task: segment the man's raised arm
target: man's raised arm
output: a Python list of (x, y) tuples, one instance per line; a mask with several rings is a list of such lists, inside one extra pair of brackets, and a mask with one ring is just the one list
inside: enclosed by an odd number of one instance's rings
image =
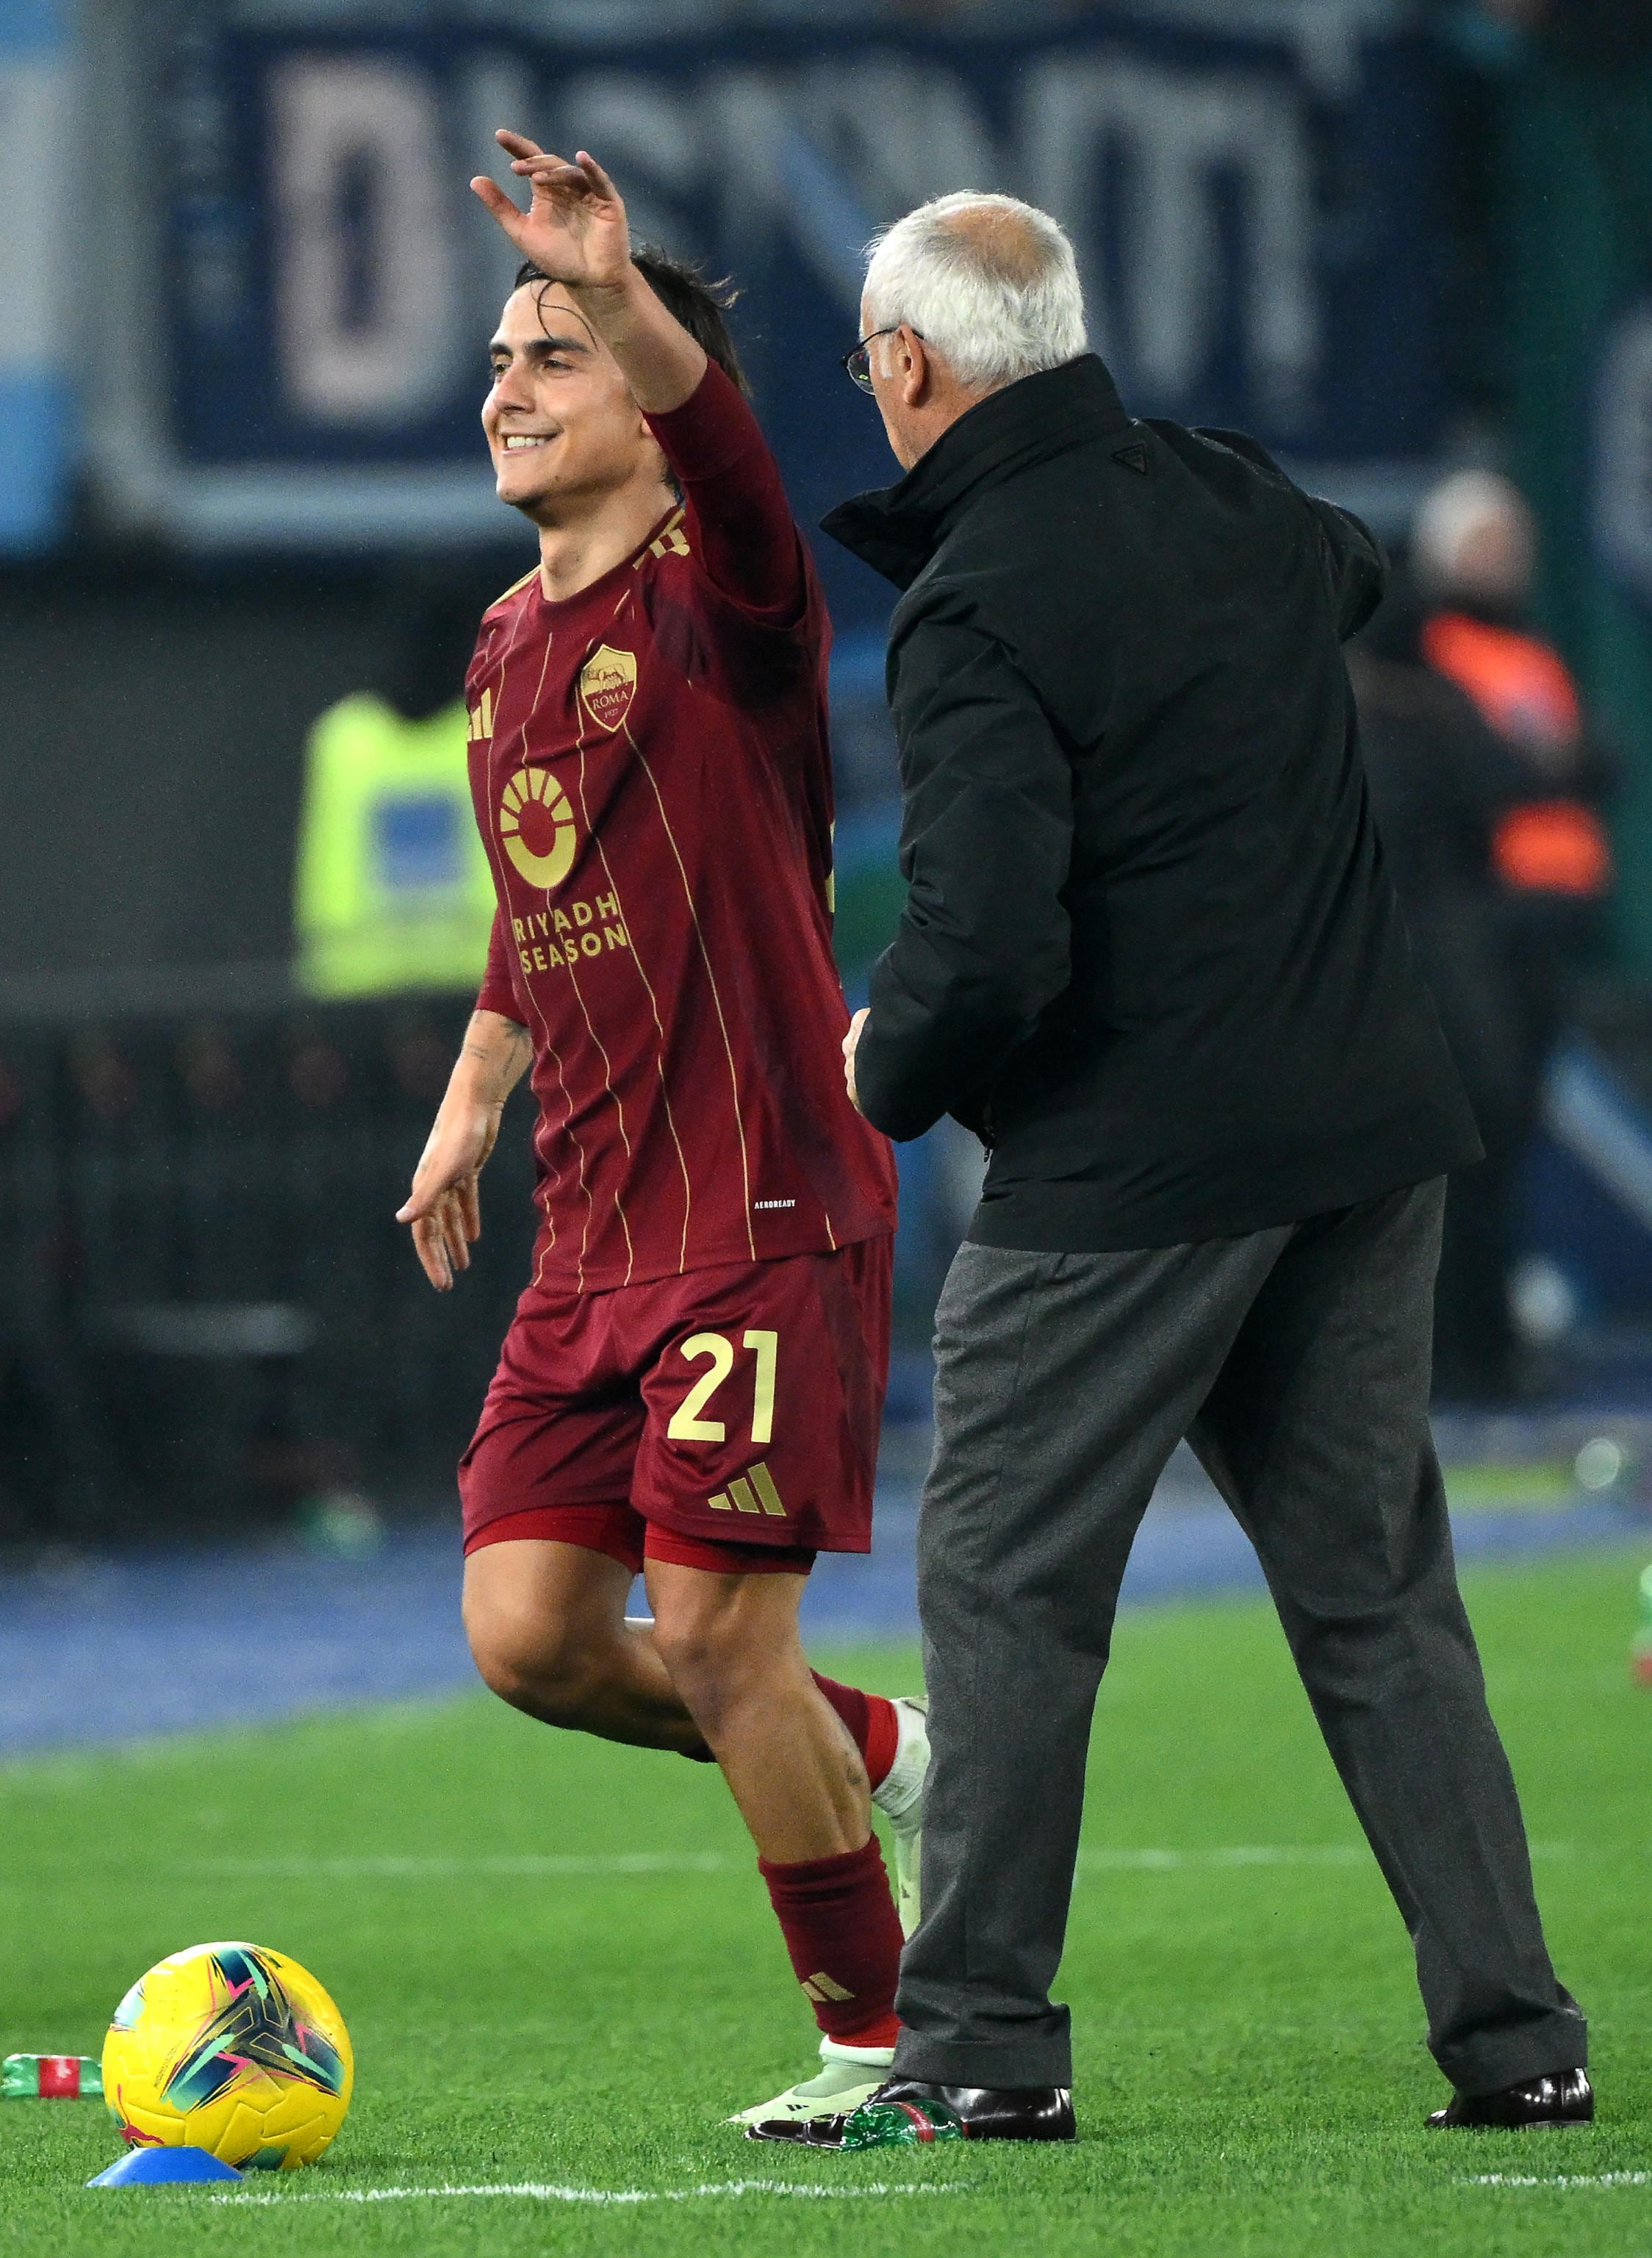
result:
[(611, 352), (663, 451), (697, 522), (701, 562), (710, 581), (737, 605), (772, 626), (790, 627), (806, 603), (807, 566), (777, 468), (750, 409), (734, 383), (710, 365), (705, 350), (668, 309), (633, 259), (625, 206), (610, 178), (586, 151), (571, 164), (513, 131), (496, 135), (533, 192), (527, 213), (493, 181), (480, 175), (471, 185), (527, 260), (566, 288), (593, 331)]
[(613, 354), (644, 415), (665, 414), (684, 404), (697, 390), (708, 366), (705, 351), (665, 308), (632, 260), (628, 224), (622, 199), (603, 168), (585, 151), (571, 164), (514, 131), (500, 131), (495, 138), (513, 159), (512, 170), (530, 185), (532, 200), (527, 212), (486, 176), (476, 176), (470, 184), (521, 254), (549, 279), (566, 287), (592, 327)]

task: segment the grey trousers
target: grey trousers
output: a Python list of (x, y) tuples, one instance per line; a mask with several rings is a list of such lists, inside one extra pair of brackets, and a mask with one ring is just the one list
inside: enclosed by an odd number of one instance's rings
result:
[(937, 1445), (919, 1519), (918, 1574), (933, 1756), (925, 1802), (922, 1922), (903, 1960), (896, 2073), (936, 2082), (1002, 2088), (1071, 2084), (1070, 2015), (1048, 1996), (1063, 1947), (1081, 1821), (1088, 1743), (1126, 1557), (1159, 1473), (1185, 1434), (1253, 1542), (1325, 1741), (1414, 1942), (1433, 2056), (1459, 2091), (1478, 2094), (1586, 2061), (1585, 2024), (1546, 1954), (1514, 1783), (1487, 1708), (1477, 1651), (1457, 1591), (1443, 1491), (1428, 1424), (1431, 1310), (1444, 1189), (1438, 1182), (1252, 1237), (1133, 1253), (1060, 1256), (966, 1245), (953, 1265), (938, 1314)]

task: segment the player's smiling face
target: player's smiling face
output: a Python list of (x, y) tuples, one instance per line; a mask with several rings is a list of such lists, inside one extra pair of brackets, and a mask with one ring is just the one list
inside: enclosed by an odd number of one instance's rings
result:
[(557, 285), (528, 284), (512, 294), (490, 347), (493, 380), (481, 418), (492, 452), (499, 497), (537, 522), (556, 522), (566, 508), (583, 508), (640, 479), (664, 482), (663, 460), (613, 357), (585, 323), (566, 290)]

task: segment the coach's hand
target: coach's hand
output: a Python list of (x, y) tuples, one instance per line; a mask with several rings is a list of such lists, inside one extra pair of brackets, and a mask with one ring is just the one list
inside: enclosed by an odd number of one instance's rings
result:
[(480, 1235), (479, 1175), (495, 1144), (503, 1104), (481, 1105), (450, 1090), (442, 1104), (413, 1179), (409, 1198), (397, 1214), (397, 1221), (411, 1225), (415, 1253), (430, 1282), (439, 1292), (451, 1289), (456, 1272), (470, 1267), (470, 1246)]
[(852, 1104), (859, 1110), (859, 1104), (855, 1072), (855, 1055), (860, 1038), (870, 1012), (863, 1007), (854, 1014), (842, 1043), (847, 1092)]
[(532, 202), (526, 214), (493, 180), (479, 175), (470, 184), (519, 251), (547, 276), (572, 288), (602, 288), (624, 283), (631, 264), (629, 228), (623, 202), (611, 180), (588, 153), (579, 151), (573, 163), (540, 149), (535, 142), (514, 131), (500, 131), (494, 137), (513, 160), (512, 171), (529, 182)]

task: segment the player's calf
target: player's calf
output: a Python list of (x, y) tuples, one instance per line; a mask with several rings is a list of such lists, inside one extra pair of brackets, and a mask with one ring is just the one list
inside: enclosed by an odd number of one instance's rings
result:
[(861, 1754), (812, 1677), (801, 1644), (796, 1618), (805, 1580), (799, 1573), (721, 1573), (649, 1559), (648, 1570), (656, 1645), (670, 1676), (719, 1763), (762, 1857), (786, 1862), (836, 1857), (861, 1850), (870, 1832), (870, 1786)]

